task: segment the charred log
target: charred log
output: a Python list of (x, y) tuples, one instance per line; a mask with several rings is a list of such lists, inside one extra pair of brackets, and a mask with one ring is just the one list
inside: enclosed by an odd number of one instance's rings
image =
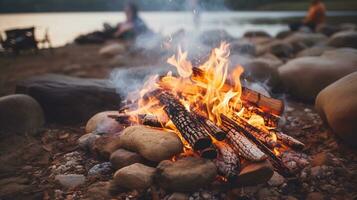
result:
[(219, 174), (223, 176), (229, 181), (235, 180), (235, 179), (239, 174), (241, 166), (239, 157), (237, 155), (234, 151), (228, 144), (221, 142), (219, 143), (215, 143), (215, 145), (218, 150), (218, 156), (216, 160), (215, 161), (218, 171)]
[(272, 130), (276, 135), (279, 142), (281, 142), (286, 145), (294, 149), (298, 150), (302, 150), (305, 146), (303, 143), (296, 139), (279, 131), (275, 130)]
[(243, 135), (239, 133), (236, 129), (228, 124), (223, 124), (223, 127), (227, 133), (227, 138), (228, 142), (236, 153), (246, 159), (252, 161), (261, 161), (267, 158), (265, 154), (253, 143), (249, 140)]
[[(243, 120), (237, 123), (229, 118), (222, 114), (221, 117), (223, 123), (227, 126), (241, 133), (248, 138), (262, 151), (268, 156), (273, 165), (277, 170), (279, 173), (285, 176), (293, 176), (293, 175), (290, 171), (283, 163), (280, 158), (275, 155), (268, 147), (250, 133), (250, 130), (245, 128), (250, 125), (249, 124)], [(238, 123), (242, 123), (243, 124), (238, 124)]]
[(117, 115), (108, 115), (108, 117), (115, 119), (119, 124), (126, 125), (131, 125), (135, 123), (135, 120), (133, 121), (130, 119), (137, 119), (137, 123), (144, 125), (155, 127), (162, 127), (162, 125), (161, 123), (156, 116), (147, 114), (141, 114), (133, 116), (127, 114), (123, 114), (121, 113)]
[(139, 123), (145, 125), (155, 127), (163, 127), (161, 122), (160, 122), (156, 116), (147, 114), (143, 114), (145, 115), (139, 115)]
[(116, 120), (119, 124), (124, 125), (130, 125), (133, 123), (130, 121), (130, 117), (132, 116), (124, 114), (119, 114), (117, 115), (108, 115), (108, 117)]
[(162, 105), (164, 105), (164, 109), (166, 113), (176, 127), (178, 129), (182, 136), (196, 151), (205, 149), (210, 147), (212, 143), (211, 139), (205, 129), (197, 119), (197, 118), (188, 111), (186, 109), (177, 98), (173, 95), (167, 92), (160, 90), (153, 92), (153, 93), (159, 100)]
[(226, 137), (226, 133), (220, 128), (210, 120), (200, 114), (197, 113), (199, 112), (194, 112), (194, 113), (199, 121), (200, 121), (204, 128), (207, 130), (209, 134), (217, 140), (220, 141), (224, 140)]
[(248, 119), (254, 114), (261, 116), (264, 120), (265, 125), (271, 127), (276, 127), (278, 126), (279, 118), (280, 120), (279, 116), (277, 116), (273, 114), (266, 112), (265, 112), (258, 108), (254, 106), (250, 105), (246, 105), (246, 112), (245, 112), (247, 116), (243, 116)]
[(240, 118), (239, 116), (235, 115), (234, 115), (232, 119), (239, 124), (245, 124), (241, 126), (245, 127), (243, 128), (250, 132), (254, 137), (261, 141), (268, 146), (272, 148), (276, 146), (277, 144), (276, 140), (275, 140), (273, 135), (270, 132), (261, 130), (257, 128)]
[(202, 158), (210, 159), (214, 159), (216, 158), (218, 154), (216, 149), (215, 147), (211, 145), (211, 146), (202, 150), (199, 150), (198, 152)]

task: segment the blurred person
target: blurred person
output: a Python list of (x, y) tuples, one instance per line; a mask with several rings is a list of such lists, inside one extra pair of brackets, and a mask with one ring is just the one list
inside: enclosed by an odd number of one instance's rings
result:
[(303, 26), (305, 26), (309, 28), (313, 31), (315, 31), (316, 27), (320, 24), (324, 23), (326, 18), (326, 8), (324, 4), (321, 0), (312, 0), (307, 14), (302, 22), (297, 23), (293, 24), (290, 25), (290, 29), (293, 31), (297, 31), (298, 30)]
[(137, 37), (138, 35), (143, 34), (149, 31), (149, 30), (144, 21), (139, 17), (138, 12), (138, 7), (133, 3), (127, 3), (124, 8), (124, 10), (126, 17), (126, 21), (119, 24), (117, 29), (115, 33), (114, 34), (115, 37), (121, 39), (133, 39)]

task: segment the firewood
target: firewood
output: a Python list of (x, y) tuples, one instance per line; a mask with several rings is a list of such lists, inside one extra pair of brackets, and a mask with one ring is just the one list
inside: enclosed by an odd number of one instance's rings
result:
[[(258, 107), (264, 111), (264, 112), (271, 113), (275, 115), (280, 116), (283, 112), (284, 108), (284, 104), (283, 101), (265, 96), (248, 88), (244, 87), (242, 87), (242, 93), (241, 97), (242, 101), (249, 102), (247, 103), (252, 104)], [(202, 77), (204, 77), (205, 71), (199, 68), (195, 67), (192, 68), (193, 72), (191, 78), (195, 81), (207, 83), (207, 80), (203, 80)], [(227, 81), (226, 82), (223, 87), (223, 91), (228, 91), (232, 88), (232, 84)]]
[(200, 112), (193, 111), (193, 112), (206, 130), (207, 130), (209, 134), (217, 140), (219, 141), (223, 141), (226, 137), (226, 133), (213, 122), (201, 114), (198, 113)]
[(243, 134), (250, 140), (262, 151), (268, 156), (273, 165), (278, 171), (281, 174), (285, 176), (294, 176), (290, 171), (283, 163), (280, 158), (275, 155), (270, 149), (259, 140), (252, 135), (245, 127), (250, 125), (246, 122), (245, 124), (243, 119), (243, 124), (239, 124), (234, 121), (226, 116), (222, 114), (221, 113), (221, 118), (223, 123), (227, 126)]
[(216, 160), (215, 161), (218, 171), (219, 174), (223, 176), (229, 181), (231, 181), (235, 179), (238, 175), (240, 171), (241, 163), (240, 165), (240, 160), (236, 153), (234, 151), (227, 143), (221, 142), (216, 142), (215, 145), (218, 150), (218, 156)]
[(151, 93), (159, 99), (160, 103), (164, 106), (164, 110), (173, 123), (179, 131), (184, 139), (187, 141), (194, 150), (202, 150), (207, 148), (211, 146), (212, 142), (210, 137), (206, 130), (196, 118), (196, 117), (189, 112), (181, 103), (175, 96), (168, 92), (161, 90), (157, 90)]
[(261, 116), (264, 120), (265, 125), (271, 127), (277, 127), (280, 117), (276, 115), (266, 112), (263, 111), (255, 106), (251, 105), (245, 105), (246, 110), (245, 111), (246, 115), (245, 117), (249, 119), (252, 115), (253, 114), (255, 114)]
[(237, 115), (233, 115), (232, 119), (239, 124), (243, 124), (242, 126), (248, 131), (256, 138), (261, 141), (265, 144), (272, 148), (276, 146), (277, 145), (277, 141), (275, 141), (272, 135), (269, 131), (262, 130), (255, 127), (242, 119), (238, 116)]
[(156, 116), (147, 114), (141, 114), (133, 116), (126, 114), (120, 113), (117, 115), (108, 115), (108, 117), (115, 119), (119, 124), (126, 125), (131, 125), (135, 124), (135, 122), (130, 120), (130, 118), (135, 118), (138, 120), (137, 123), (140, 124), (155, 127), (162, 127), (162, 125), (161, 123)]
[(270, 130), (273, 131), (276, 135), (278, 140), (284, 144), (294, 149), (299, 150), (303, 149), (306, 146), (303, 143), (296, 139), (279, 131), (275, 130)]
[(125, 125), (129, 125), (133, 123), (130, 120), (130, 115), (128, 115), (120, 113), (121, 114), (115, 115), (108, 115), (108, 117), (114, 119), (120, 124)]
[(277, 141), (274, 141), (272, 135), (275, 134), (278, 141), (283, 144), (288, 146), (296, 150), (300, 150), (304, 148), (305, 145), (301, 142), (294, 138), (279, 131), (275, 129), (268, 130), (260, 129), (251, 125), (243, 120), (238, 116), (236, 115), (232, 117), (234, 118), (232, 119), (239, 123), (237, 124), (243, 124), (243, 125), (253, 136), (261, 141), (270, 147), (274, 147), (278, 145)]
[(211, 146), (202, 150), (199, 150), (198, 152), (202, 158), (210, 159), (214, 159), (216, 158), (218, 154), (216, 149), (215, 147), (211, 145)]
[(143, 114), (145, 115), (139, 115), (139, 122), (140, 124), (154, 127), (163, 127), (161, 122), (160, 122), (156, 116), (147, 114)]
[(252, 161), (260, 161), (266, 159), (267, 157), (260, 149), (243, 135), (238, 132), (234, 127), (232, 127), (228, 124), (223, 124), (222, 128), (223, 127), (227, 133), (227, 141), (231, 146), (236, 153), (246, 159)]

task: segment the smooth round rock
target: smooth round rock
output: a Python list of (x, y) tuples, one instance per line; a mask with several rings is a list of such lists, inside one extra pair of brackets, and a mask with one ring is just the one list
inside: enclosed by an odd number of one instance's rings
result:
[(215, 178), (217, 174), (216, 166), (212, 161), (200, 158), (187, 157), (174, 162), (168, 160), (162, 161), (157, 167), (156, 182), (162, 187), (168, 190), (173, 191), (194, 191), (202, 187), (209, 185)]
[(149, 167), (139, 163), (136, 163), (120, 169), (114, 174), (113, 180), (115, 185), (125, 188), (130, 189), (145, 189), (151, 186), (153, 181), (153, 177), (156, 170), (155, 168)]
[(110, 183), (108, 182), (96, 182), (89, 186), (86, 194), (89, 200), (107, 200), (112, 198), (110, 194), (109, 193)]
[(266, 37), (271, 38), (272, 36), (266, 32), (261, 30), (257, 30), (255, 31), (248, 31), (244, 33), (243, 37), (251, 38), (252, 37)]
[(274, 87), (279, 81), (279, 76), (277, 67), (272, 66), (269, 62), (266, 62), (262, 59), (257, 60), (253, 59), (253, 60), (247, 63), (243, 66), (244, 68), (244, 72), (243, 77), (252, 82), (258, 82), (265, 83), (271, 87)]
[(40, 128), (44, 125), (45, 121), (43, 111), (41, 107), (37, 101), (28, 95), (16, 94), (17, 95), (12, 95), (0, 97), (0, 136), (3, 133), (19, 133), (23, 134), (27, 133), (32, 134), (36, 132)]
[(316, 99), (315, 107), (320, 115), (328, 124), (331, 128), (342, 140), (348, 144), (352, 145), (353, 147), (357, 147), (357, 125), (356, 121), (357, 117), (357, 71), (344, 77), (322, 90), (318, 95)]
[(86, 150), (91, 150), (93, 146), (95, 140), (101, 136), (91, 133), (87, 133), (89, 134), (82, 135), (78, 140), (78, 144), (81, 149)]
[(327, 43), (329, 46), (338, 47), (349, 47), (357, 49), (357, 31), (343, 31), (335, 34), (329, 39)]
[(324, 52), (320, 57), (305, 57), (293, 59), (278, 69), (281, 80), (286, 91), (298, 98), (307, 101), (313, 101), (319, 92), (325, 87), (346, 75), (355, 71), (357, 71), (357, 50), (350, 48), (344, 48)]
[(339, 26), (332, 25), (328, 24), (321, 24), (317, 26), (316, 31), (317, 32), (325, 35), (329, 37), (334, 34), (342, 30)]
[(115, 133), (119, 132), (124, 129), (123, 128), (116, 120), (108, 117), (108, 115), (117, 115), (118, 113), (118, 111), (105, 111), (96, 114), (88, 120), (88, 121), (85, 128), (87, 134), (88, 133)]
[(135, 163), (142, 163), (144, 160), (142, 156), (141, 156), (137, 153), (133, 152), (123, 149), (118, 149), (111, 154), (110, 158), (110, 162), (111, 162), (114, 169), (120, 169), (127, 166), (131, 165)]
[(315, 47), (308, 48), (301, 51), (295, 56), (297, 57), (301, 57), (316, 56), (320, 56), (326, 51), (335, 49), (333, 47), (325, 46), (313, 46)]
[(158, 162), (163, 161), (161, 160), (169, 159), (173, 156), (182, 152), (183, 146), (181, 141), (179, 137), (175, 133), (147, 127), (145, 126), (132, 126), (123, 130), (120, 136), (120, 145), (121, 147), (138, 153), (146, 159), (151, 161)]
[(268, 161), (262, 161), (264, 162), (251, 163), (244, 167), (242, 169), (238, 177), (237, 176), (236, 184), (240, 186), (251, 186), (261, 184), (267, 182), (273, 175), (274, 171), (271, 165)]

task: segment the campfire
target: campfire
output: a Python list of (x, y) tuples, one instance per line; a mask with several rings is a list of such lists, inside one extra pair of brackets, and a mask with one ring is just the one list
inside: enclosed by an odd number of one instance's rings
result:
[(120, 110), (118, 115), (109, 116), (118, 121), (121, 125), (128, 126), (140, 124), (162, 129), (176, 133), (184, 145), (183, 153), (172, 158), (173, 161), (189, 156), (195, 156), (213, 160), (223, 181), (232, 181), (237, 177), (241, 169), (241, 164), (247, 162), (258, 162), (268, 159), (279, 174), (286, 176), (294, 176), (292, 170), (282, 162), (282, 155), (287, 152), (299, 151), (303, 148), (304, 144), (290, 136), (283, 133), (277, 128), (279, 120), (284, 108), (283, 101), (266, 96), (241, 85), (241, 77), (244, 69), (240, 66), (236, 66), (231, 70), (229, 59), (229, 44), (223, 42), (218, 48), (213, 49), (207, 61), (197, 66), (193, 65), (187, 58), (188, 53), (178, 50), (178, 54), (168, 59), (168, 63), (176, 67), (178, 73), (177, 77), (170, 72), (163, 76), (156, 75), (152, 77), (144, 84), (142, 90), (128, 96), (125, 108)]

